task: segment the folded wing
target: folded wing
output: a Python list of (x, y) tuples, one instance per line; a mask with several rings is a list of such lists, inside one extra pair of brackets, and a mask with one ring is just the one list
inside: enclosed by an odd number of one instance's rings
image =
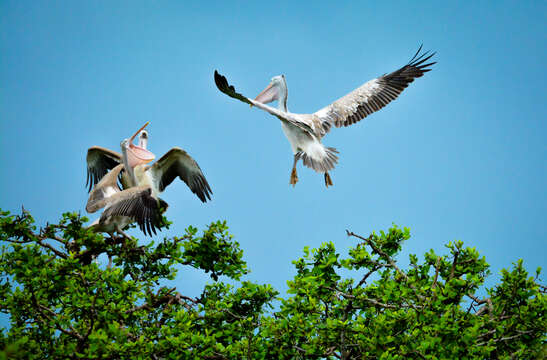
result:
[(132, 218), (139, 226), (144, 233), (151, 236), (156, 234), (156, 229), (161, 228), (162, 213), (167, 207), (167, 203), (160, 199), (152, 197), (152, 189), (148, 186), (140, 186), (121, 191), (109, 197), (108, 200), (109, 204), (102, 214), (100, 219), (105, 219), (109, 217), (120, 216), (124, 216)]
[(86, 212), (93, 213), (101, 209), (109, 204), (109, 198), (113, 195), (121, 191), (117, 182), (118, 177), (120, 173), (124, 168), (124, 164), (119, 164), (104, 176), (101, 179), (93, 188), (93, 189), (89, 195), (87, 204), (86, 205)]

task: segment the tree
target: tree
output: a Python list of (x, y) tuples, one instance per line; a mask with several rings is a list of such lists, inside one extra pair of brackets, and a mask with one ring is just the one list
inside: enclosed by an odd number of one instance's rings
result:
[[(320, 359), (431, 359), (540, 358), (544, 356), (547, 326), (545, 287), (538, 283), (540, 269), (530, 278), (519, 259), (512, 269), (503, 271), (501, 281), (482, 298), (475, 295), (489, 273), (486, 261), (472, 248), (465, 248), (461, 242), (449, 243), (447, 256), (428, 252), (422, 262), (411, 255), (409, 270), (397, 266), (396, 256), (405, 240), (410, 238), (409, 231), (395, 226), (387, 231), (365, 237), (347, 232), (356, 243), (343, 258), (330, 241), (315, 249), (304, 248), (304, 256), (293, 262), (298, 272), (289, 283), (288, 295), (281, 299), (271, 286), (240, 280), (248, 272), (239, 244), (234, 241), (224, 222), (211, 223), (199, 236), (196, 228), (189, 227), (182, 237), (165, 238), (157, 244), (139, 245), (137, 239), (97, 234), (85, 228), (86, 218), (70, 213), (63, 214), (61, 221), (38, 230), (30, 214), (23, 210), (20, 216), (1, 211), (0, 223), (1, 257), (0, 311), (10, 316), (10, 327), (0, 332), (0, 357), (40, 358), (235, 359)], [(181, 266), (193, 267), (209, 273), (213, 282), (206, 285), (198, 298), (191, 298), (164, 284), (173, 279)], [(106, 253), (111, 259), (107, 265), (99, 265), (91, 258)], [(358, 277), (343, 278), (348, 269)], [(228, 278), (235, 286), (218, 280)]]

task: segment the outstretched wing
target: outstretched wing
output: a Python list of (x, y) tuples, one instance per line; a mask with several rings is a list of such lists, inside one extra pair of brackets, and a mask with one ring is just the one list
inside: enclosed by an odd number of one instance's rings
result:
[(160, 199), (157, 199), (152, 196), (152, 189), (148, 186), (141, 186), (132, 188), (116, 193), (109, 198), (110, 203), (101, 216), (101, 220), (113, 216), (124, 216), (131, 217), (139, 226), (143, 233), (151, 236), (156, 234), (156, 229), (161, 228), (162, 213), (167, 207), (167, 203)]
[(284, 112), (264, 104), (258, 101), (253, 100), (246, 97), (236, 92), (234, 86), (228, 84), (226, 77), (220, 74), (215, 70), (214, 78), (218, 89), (222, 92), (233, 98), (237, 99), (250, 105), (255, 106), (277, 117), (282, 121), (285, 121), (313, 135), (316, 135), (310, 125), (310, 124), (304, 122), (293, 114)]
[(433, 53), (428, 56), (428, 52), (418, 55), (423, 47), (421, 45), (417, 52), (407, 65), (391, 73), (369, 81), (353, 91), (324, 108), (318, 111), (314, 114), (320, 119), (322, 126), (327, 132), (332, 124), (338, 127), (351, 125), (359, 121), (369, 115), (379, 110), (398, 97), (407, 86), (417, 78), (421, 77), (425, 73), (431, 70), (429, 67), (437, 62), (425, 63), (436, 53)]
[(178, 176), (181, 180), (185, 182), (192, 192), (197, 195), (199, 199), (203, 202), (211, 199), (212, 191), (204, 175), (196, 161), (185, 151), (179, 147), (174, 147), (159, 159), (150, 169), (154, 178), (158, 183), (159, 190), (162, 191)]
[(86, 186), (88, 186), (88, 192), (90, 192), (93, 188), (106, 174), (110, 170), (122, 163), (122, 158), (120, 154), (114, 151), (98, 146), (94, 146), (88, 149), (87, 158), (87, 177)]

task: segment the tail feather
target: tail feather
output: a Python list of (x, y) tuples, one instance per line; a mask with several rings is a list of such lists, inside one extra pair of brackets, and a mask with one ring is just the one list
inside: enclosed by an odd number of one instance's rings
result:
[(310, 151), (307, 152), (301, 151), (296, 154), (298, 158), (302, 160), (305, 166), (311, 168), (317, 172), (324, 173), (328, 172), (334, 168), (338, 161), (338, 156), (336, 155), (338, 152), (335, 148), (329, 147), (325, 147), (320, 143), (321, 148), (316, 147)]

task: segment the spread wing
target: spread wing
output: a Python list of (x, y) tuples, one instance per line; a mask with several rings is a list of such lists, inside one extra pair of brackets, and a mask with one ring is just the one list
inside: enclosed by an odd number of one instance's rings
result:
[(284, 112), (269, 106), (262, 103), (246, 97), (236, 92), (235, 88), (227, 82), (227, 78), (221, 75), (215, 70), (214, 78), (217, 88), (222, 92), (231, 97), (239, 100), (246, 103), (257, 107), (279, 118), (280, 120), (288, 122), (304, 131), (309, 133), (313, 135), (317, 135), (315, 133), (308, 123), (302, 122), (298, 117), (293, 114)]
[(158, 182), (158, 187), (161, 193), (177, 176), (185, 182), (192, 192), (197, 195), (199, 199), (203, 202), (211, 199), (212, 191), (204, 175), (196, 161), (181, 148), (174, 147), (164, 155), (155, 163), (151, 167), (149, 171), (151, 171), (154, 179)]
[(88, 192), (104, 177), (109, 170), (122, 163), (122, 158), (120, 154), (114, 151), (98, 146), (94, 146), (88, 149), (87, 158), (87, 178), (86, 185), (88, 188)]
[(157, 199), (152, 196), (152, 189), (148, 186), (141, 186), (124, 190), (113, 195), (109, 199), (110, 204), (101, 215), (101, 220), (113, 216), (124, 216), (131, 217), (139, 226), (145, 235), (149, 235), (156, 234), (156, 229), (161, 228), (162, 213), (167, 207), (167, 203), (160, 199)]
[(369, 81), (353, 91), (324, 108), (318, 111), (314, 114), (320, 119), (323, 129), (329, 132), (331, 124), (337, 127), (352, 125), (369, 115), (379, 110), (398, 97), (401, 93), (414, 79), (422, 76), (431, 69), (427, 68), (437, 62), (425, 63), (436, 53), (433, 53), (428, 56), (428, 52), (421, 54), (422, 45), (408, 64), (391, 73)]

